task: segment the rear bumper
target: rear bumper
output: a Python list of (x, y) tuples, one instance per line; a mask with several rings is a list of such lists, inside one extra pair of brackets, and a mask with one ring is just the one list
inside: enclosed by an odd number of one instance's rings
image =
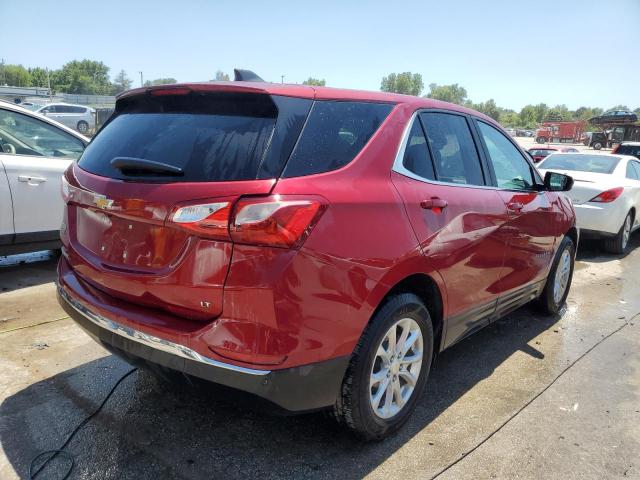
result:
[(600, 204), (589, 203), (574, 205), (576, 216), (576, 223), (579, 229), (583, 232), (593, 233), (598, 232), (604, 237), (614, 235), (618, 233), (628, 212), (613, 202), (612, 203)]
[(261, 398), (287, 413), (299, 413), (321, 409), (333, 405), (336, 400), (350, 357), (340, 357), (317, 363), (277, 370), (259, 370), (234, 365), (204, 356), (183, 345), (126, 326), (104, 316), (76, 298), (68, 287), (58, 284), (58, 301), (71, 318), (95, 340), (113, 353), (131, 363), (151, 363), (251, 394)]

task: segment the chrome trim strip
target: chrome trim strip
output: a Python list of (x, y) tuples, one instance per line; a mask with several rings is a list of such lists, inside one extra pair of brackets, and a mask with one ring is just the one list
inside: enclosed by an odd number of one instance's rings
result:
[(183, 358), (199, 362), (210, 366), (255, 376), (265, 376), (272, 372), (268, 370), (260, 370), (242, 367), (229, 364), (206, 357), (183, 345), (177, 344), (120, 324), (101, 315), (93, 312), (88, 309), (82, 304), (74, 299), (66, 292), (62, 286), (58, 285), (58, 293), (70, 306), (87, 319), (100, 327), (133, 341)]

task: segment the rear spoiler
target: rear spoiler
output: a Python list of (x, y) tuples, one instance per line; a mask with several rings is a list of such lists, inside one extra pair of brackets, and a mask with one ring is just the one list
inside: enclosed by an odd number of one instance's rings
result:
[(249, 93), (258, 93), (302, 98), (315, 99), (315, 89), (309, 86), (297, 85), (287, 85), (263, 82), (257, 80), (253, 81), (216, 82), (186, 83), (137, 88), (126, 91), (116, 96), (116, 100), (122, 99), (134, 96), (149, 94), (154, 90), (162, 90), (169, 94), (169, 91), (173, 89), (184, 91), (186, 89), (196, 92), (226, 92)]

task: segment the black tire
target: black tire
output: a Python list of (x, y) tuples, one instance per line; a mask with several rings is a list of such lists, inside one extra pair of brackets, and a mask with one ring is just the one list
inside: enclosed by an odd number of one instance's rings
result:
[(88, 132), (89, 128), (89, 124), (85, 121), (79, 121), (77, 125), (77, 128), (78, 132), (84, 134)]
[(548, 138), (544, 137), (541, 136), (536, 138), (536, 142), (539, 144), (543, 144), (546, 143), (547, 139)]
[(598, 150), (599, 150), (603, 148), (603, 144), (601, 142), (597, 141), (592, 144), (593, 149)]
[(634, 219), (633, 211), (629, 211), (617, 235), (613, 238), (604, 240), (604, 247), (607, 252), (615, 254), (624, 254), (628, 247), (630, 236), (630, 232), (625, 240), (625, 225), (628, 220), (630, 229), (633, 225)]
[[(539, 307), (542, 312), (549, 315), (554, 315), (561, 309), (568, 295), (570, 288), (574, 269), (575, 259), (575, 246), (573, 240), (569, 237), (565, 235), (555, 256), (546, 281), (544, 288), (537, 301)], [(554, 289), (556, 273), (562, 256), (565, 250), (569, 250), (570, 262), (570, 270), (565, 290), (561, 298), (557, 302), (554, 296)]]
[[(414, 410), (423, 392), (429, 372), (433, 355), (433, 327), (429, 312), (419, 297), (410, 293), (401, 293), (389, 298), (370, 321), (354, 350), (342, 384), (341, 391), (333, 411), (334, 418), (353, 432), (361, 439), (366, 441), (381, 440), (398, 430), (408, 419)], [(403, 318), (413, 319), (419, 325), (423, 338), (423, 352), (422, 363), (414, 391), (397, 414), (387, 419), (383, 419), (375, 414), (370, 402), (371, 391), (369, 382), (378, 347), (394, 323)]]

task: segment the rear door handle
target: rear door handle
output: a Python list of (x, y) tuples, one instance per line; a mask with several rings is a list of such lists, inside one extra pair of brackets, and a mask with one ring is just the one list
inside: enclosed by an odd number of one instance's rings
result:
[(27, 183), (31, 185), (34, 185), (46, 182), (46, 178), (37, 176), (21, 175), (18, 176), (18, 181)]
[(524, 206), (521, 202), (511, 202), (507, 204), (508, 211), (509, 210), (513, 212), (520, 213), (522, 210)]
[(421, 201), (420, 205), (422, 209), (438, 210), (442, 210), (448, 206), (448, 201), (444, 200), (437, 197), (433, 197), (426, 200)]

